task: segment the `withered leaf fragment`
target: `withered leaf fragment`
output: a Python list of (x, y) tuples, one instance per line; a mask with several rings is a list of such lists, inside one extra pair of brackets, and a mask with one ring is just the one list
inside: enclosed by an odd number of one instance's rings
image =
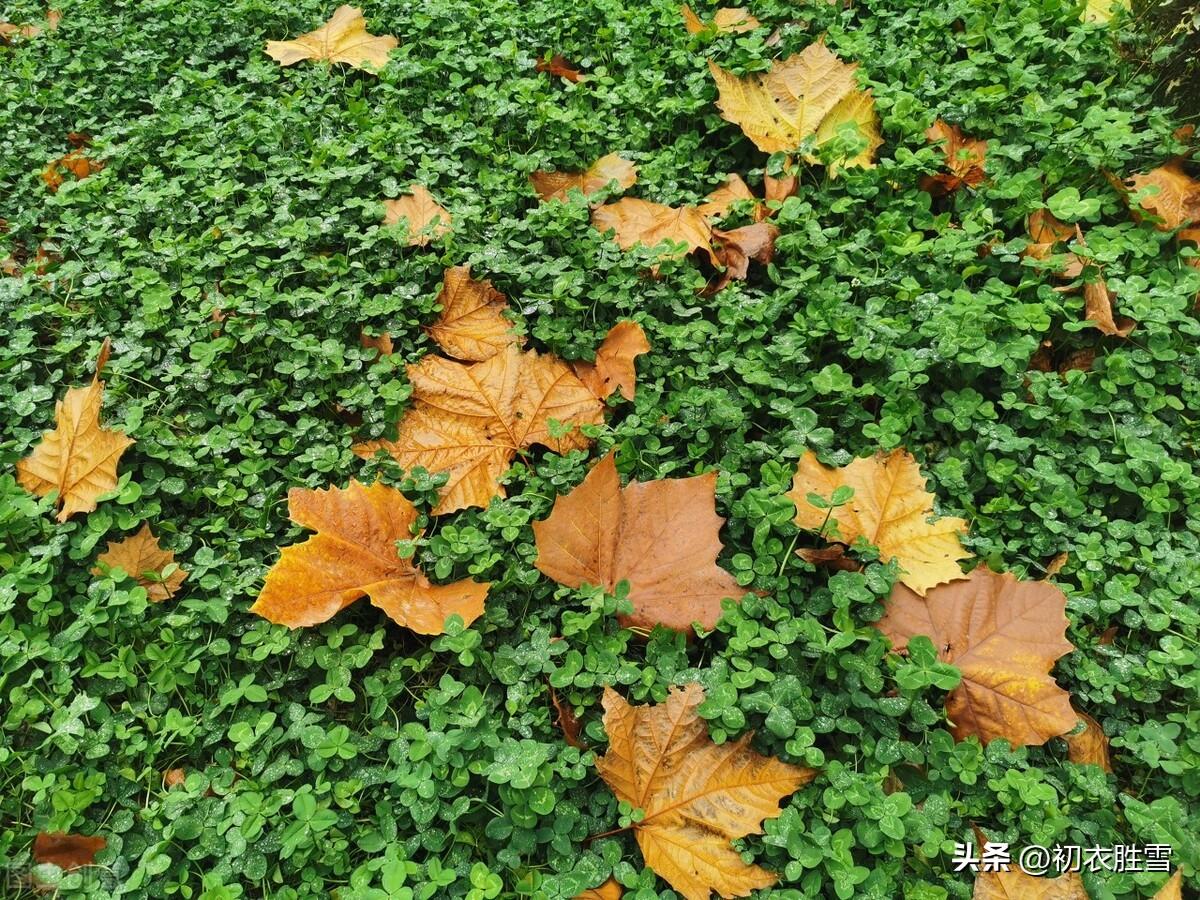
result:
[(385, 211), (384, 224), (390, 227), (404, 221), (407, 227), (407, 245), (412, 246), (426, 246), (432, 241), (452, 231), (452, 218), (450, 213), (437, 202), (426, 188), (418, 183), (409, 186), (408, 193), (398, 199), (384, 200)]
[(55, 194), (66, 180), (66, 174), (70, 174), (77, 180), (82, 180), (104, 169), (104, 162), (90, 159), (82, 148), (78, 148), (55, 160), (51, 161), (41, 173), (41, 177), (51, 192)]
[(573, 83), (577, 83), (586, 79), (586, 75), (566, 60), (562, 54), (555, 54), (548, 60), (539, 58), (534, 67), (537, 72), (544, 73), (563, 78)]
[(712, 232), (714, 249), (724, 269), (703, 291), (703, 295), (712, 295), (724, 289), (732, 279), (745, 280), (748, 276), (749, 264), (751, 260), (766, 264), (773, 260), (775, 241), (779, 233), (778, 227), (768, 223), (760, 222), (727, 231), (714, 228)]
[(1093, 718), (1085, 713), (1077, 712), (1077, 716), (1084, 726), (1079, 733), (1072, 732), (1063, 736), (1067, 744), (1069, 760), (1074, 763), (1096, 765), (1111, 774), (1112, 770), (1108, 739), (1101, 725)]
[(363, 596), (400, 625), (422, 634), (441, 634), (447, 617), (457, 613), (467, 626), (482, 614), (489, 584), (463, 580), (445, 585), (433, 585), (411, 560), (399, 557), (395, 542), (413, 539), (417, 510), (398, 490), (379, 482), (366, 486), (352, 479), (348, 487), (317, 490), (294, 488), (289, 492), (289, 519), (316, 533), (302, 543), (284, 548), (277, 563), (269, 570), (261, 593), (250, 611), (278, 624), (294, 628), (321, 624)]
[(624, 891), (615, 879), (610, 878), (598, 887), (586, 890), (575, 898), (575, 900), (621, 900)]
[(931, 589), (923, 598), (901, 583), (895, 586), (876, 627), (889, 638), (897, 651), (904, 652), (912, 636), (927, 635), (938, 649), (938, 660), (958, 667), (963, 681), (946, 696), (946, 713), (958, 741), (975, 734), (983, 744), (1002, 737), (1014, 746), (1039, 745), (1074, 728), (1077, 720), (1068, 693), (1059, 687), (1049, 673), (1057, 659), (1075, 649), (1066, 638), (1066, 597), (1054, 584), (1044, 581), (1023, 581), (979, 567), (968, 577)]
[(460, 265), (446, 270), (438, 302), (442, 309), (436, 322), (427, 329), (430, 335), (448, 356), (467, 361), (482, 361), (490, 358), (508, 346), (523, 343), (523, 338), (513, 333), (513, 323), (503, 316), (508, 307), (507, 298), (488, 281), (471, 278), (469, 265)]
[(360, 343), (363, 348), (373, 350), (380, 356), (390, 356), (394, 351), (393, 343), (389, 332), (384, 331), (377, 335), (368, 334), (366, 330), (364, 329), (360, 331)]
[(105, 383), (98, 378), (107, 359), (110, 345), (107, 338), (101, 349), (92, 383), (85, 388), (69, 388), (55, 410), (56, 428), (43, 433), (42, 440), (29, 455), (17, 463), (18, 480), (22, 487), (41, 497), (56, 490), (59, 509), (57, 520), (63, 522), (76, 512), (90, 512), (96, 508), (98, 497), (116, 488), (119, 457), (135, 442), (122, 432), (103, 428), (99, 423)]
[(618, 191), (630, 188), (637, 180), (637, 167), (616, 153), (610, 153), (597, 160), (582, 172), (562, 171), (553, 172), (537, 171), (530, 175), (530, 181), (534, 190), (543, 201), (566, 201), (571, 189), (578, 189), (584, 196), (590, 196), (608, 187), (611, 183), (615, 183)]
[(1155, 227), (1165, 232), (1200, 224), (1200, 181), (1185, 172), (1183, 158), (1177, 158), (1148, 172), (1135, 174), (1129, 180), (1130, 187), (1123, 192), (1127, 200), (1132, 200), (1132, 195), (1139, 195), (1138, 209), (1156, 219)]
[(720, 897), (741, 897), (774, 884), (777, 876), (757, 866), (745, 864), (729, 842), (762, 831), (762, 820), (780, 815), (780, 801), (812, 780), (818, 772), (760, 755), (750, 745), (750, 735), (720, 746), (713, 743), (697, 710), (705, 695), (701, 686), (691, 683), (681, 689), (672, 689), (664, 704), (631, 706), (610, 687), (603, 692), (604, 726), (610, 741), (607, 753), (596, 761), (597, 770), (619, 800), (644, 811), (644, 817), (632, 827), (645, 863), (687, 900), (707, 900), (714, 890)]
[[(925, 481), (915, 459), (903, 449), (856, 460), (838, 470), (822, 465), (810, 449), (799, 461), (791, 490), (786, 494), (797, 507), (796, 524), (806, 531), (823, 531), (827, 538), (850, 545), (860, 536), (879, 550), (881, 561), (897, 560), (903, 570), (900, 580), (922, 596), (933, 585), (964, 577), (956, 561), (970, 556), (960, 543), (959, 534), (967, 532), (967, 523), (961, 519), (945, 517), (932, 522), (934, 495), (926, 491)], [(836, 489), (845, 485), (855, 490), (849, 503), (830, 510), (811, 505), (806, 496), (811, 493), (828, 500)]]
[(106, 847), (107, 843), (105, 838), (98, 836), (91, 836), (61, 832), (39, 832), (35, 837), (32, 850), (33, 860), (40, 864), (47, 863), (56, 865), (65, 871), (69, 871), (94, 864), (95, 855)]
[(927, 139), (933, 143), (941, 143), (949, 172), (922, 177), (921, 188), (935, 196), (942, 196), (954, 192), (964, 185), (971, 187), (978, 186), (985, 178), (987, 141), (966, 137), (959, 127), (938, 119), (926, 132)]
[(182, 567), (176, 566), (169, 574), (163, 575), (167, 567), (175, 564), (174, 552), (162, 549), (147, 523), (143, 523), (142, 528), (135, 534), (122, 541), (109, 542), (106, 551), (97, 557), (97, 566), (91, 570), (94, 575), (103, 575), (108, 570), (119, 568), (132, 578), (147, 591), (148, 599), (153, 602), (161, 602), (171, 598), (178, 592), (188, 573)]
[(710, 28), (719, 33), (740, 33), (750, 31), (762, 26), (760, 22), (745, 9), (723, 7), (716, 10), (712, 23), (704, 23), (688, 5), (682, 5), (680, 9), (688, 34), (698, 34)]
[(398, 40), (392, 36), (375, 36), (368, 33), (361, 9), (346, 5), (338, 7), (328, 22), (316, 30), (292, 40), (266, 42), (266, 53), (285, 67), (309, 59), (334, 63), (341, 63), (367, 71), (378, 70), (386, 66), (390, 52), (398, 46)]
[(1007, 871), (980, 871), (977, 876), (971, 900), (1090, 900), (1078, 872), (1068, 872), (1056, 877), (1031, 876), (1015, 865)]
[(636, 373), (635, 358), (651, 350), (641, 325), (632, 321), (622, 321), (612, 328), (598, 349), (593, 363), (571, 362), (572, 369), (583, 384), (599, 399), (606, 399), (618, 390), (629, 400), (634, 399), (636, 390)]
[(578, 588), (585, 583), (602, 587), (611, 594), (619, 582), (628, 581), (633, 614), (619, 619), (624, 626), (648, 631), (656, 625), (690, 633), (694, 622), (710, 630), (721, 616), (723, 598), (740, 599), (745, 591), (729, 573), (715, 563), (722, 546), (718, 533), (724, 521), (715, 510), (716, 473), (678, 479), (667, 479), (621, 486), (613, 451), (593, 467), (579, 487), (557, 498), (550, 516), (533, 525), (538, 555), (536, 566), (544, 574), (567, 587)]

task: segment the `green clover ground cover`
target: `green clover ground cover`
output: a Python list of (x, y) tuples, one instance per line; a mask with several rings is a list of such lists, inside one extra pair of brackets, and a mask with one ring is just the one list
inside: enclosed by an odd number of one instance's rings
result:
[[(617, 801), (555, 725), (549, 688), (581, 712), (587, 742), (603, 749), (597, 697), (607, 683), (635, 702), (662, 701), (669, 685), (699, 679), (714, 740), (754, 731), (761, 752), (822, 770), (744, 850), (782, 878), (769, 897), (968, 898), (971, 876), (949, 872), (953, 847), (978, 822), (992, 839), (1024, 844), (1170, 844), (1190, 880), (1200, 866), (1200, 539), (1196, 447), (1200, 368), (1193, 303), (1200, 281), (1169, 235), (1133, 221), (1101, 170), (1124, 175), (1158, 165), (1178, 151), (1173, 114), (1150, 103), (1150, 75), (1114, 43), (1137, 36), (1079, 22), (1079, 5), (1056, 0), (751, 4), (755, 15), (783, 35), (687, 36), (673, 0), (374, 1), (365, 9), (372, 31), (401, 39), (380, 76), (310, 64), (281, 70), (261, 46), (315, 28), (333, 9), (315, 0), (74, 0), (56, 31), (0, 49), (0, 256), (44, 242), (63, 259), (44, 274), (0, 279), (0, 568), (0, 854), (8, 867), (3, 896), (19, 897), (37, 831), (104, 835), (100, 866), (61, 877), (62, 897), (568, 898), (614, 873), (636, 900), (676, 896), (646, 870), (630, 836), (585, 840), (619, 825)], [(492, 580), (486, 614), (469, 629), (423, 639), (360, 603), (320, 628), (290, 632), (246, 613), (279, 549), (301, 535), (286, 519), (286, 490), (384, 476), (428, 510), (438, 481), (352, 456), (354, 438), (389, 434), (410, 393), (402, 364), (425, 353), (443, 268), (466, 261), (514, 300), (537, 348), (585, 359), (618, 318), (637, 318), (655, 349), (640, 360), (637, 400), (616, 405), (592, 455), (533, 452), (508, 475), (508, 499), (431, 521), (416, 556), (431, 577)], [(897, 661), (873, 627), (896, 572), (877, 563), (834, 575), (800, 561), (787, 491), (796, 459), (809, 447), (832, 463), (899, 445), (919, 456), (942, 513), (971, 521), (967, 545), (983, 562), (1035, 579), (1060, 551), (1074, 651), (1054, 674), (1112, 738), (1115, 774), (1068, 762), (1062, 740), (1032, 749), (951, 740), (936, 671)], [(590, 227), (584, 203), (538, 205), (526, 179), (533, 169), (579, 167), (616, 150), (641, 167), (633, 195), (670, 204), (697, 200), (736, 170), (756, 184), (768, 159), (716, 113), (707, 57), (740, 72), (801, 49), (822, 33), (875, 91), (886, 141), (877, 168), (831, 180), (816, 166), (774, 218), (782, 230), (774, 263), (710, 299), (696, 295), (705, 278), (689, 260), (664, 262), (659, 280), (644, 278), (645, 254), (623, 253)], [(695, 643), (661, 630), (644, 642), (616, 626), (614, 598), (562, 589), (536, 572), (531, 528), (613, 443), (626, 473), (642, 480), (717, 469), (726, 565), (753, 594)], [(104, 421), (134, 436), (116, 496), (62, 525), (12, 478), (68, 386), (86, 382), (99, 341), (113, 336)], [(1075, 207), (1121, 311), (1141, 323), (1128, 340), (1103, 339), (1082, 320), (1082, 301), (1022, 258), (1025, 215), (1065, 188), (1085, 199)], [(191, 574), (179, 599), (152, 605), (134, 584), (90, 575), (96, 553), (146, 520)], [(922, 134), (938, 115), (989, 141), (987, 183), (935, 202), (916, 185), (941, 159)], [(381, 202), (419, 180), (455, 215), (455, 235), (421, 251), (381, 226)], [(105, 169), (52, 195), (37, 175), (67, 148), (67, 132), (89, 132)], [(1152, 896), (1161, 874), (1084, 875), (1092, 898)], [(1096, 346), (1091, 371), (1027, 372), (1029, 359), (1044, 339), (1059, 353)], [(545, 52), (560, 52), (592, 76), (575, 86), (533, 70)], [(357, 344), (360, 327), (391, 331), (397, 354), (381, 360)], [(9, 0), (8, 21), (38, 19), (40, 6)], [(163, 786), (170, 768), (187, 770), (183, 786)]]

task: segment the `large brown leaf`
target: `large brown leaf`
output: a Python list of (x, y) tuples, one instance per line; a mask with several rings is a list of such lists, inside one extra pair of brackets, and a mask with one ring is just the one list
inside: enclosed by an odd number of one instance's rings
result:
[(640, 325), (632, 321), (623, 321), (614, 326), (609, 332), (598, 350), (593, 363), (575, 361), (571, 363), (573, 371), (583, 384), (599, 399), (606, 399), (619, 389), (626, 399), (634, 399), (636, 391), (636, 358), (652, 349)]
[(614, 239), (621, 248), (627, 250), (640, 245), (651, 249), (665, 243), (675, 245), (667, 256), (681, 256), (696, 250), (705, 250), (714, 266), (721, 264), (711, 243), (711, 228), (705, 215), (698, 208), (689, 206), (673, 207), (634, 198), (625, 198), (613, 203), (602, 206), (593, 211), (591, 224), (601, 232), (615, 231)]
[(384, 201), (385, 211), (384, 225), (391, 226), (403, 221), (407, 227), (407, 245), (412, 246), (424, 246), (452, 231), (452, 218), (450, 213), (438, 203), (426, 188), (418, 183), (409, 186), (409, 192), (400, 198)]
[(738, 600), (746, 592), (715, 560), (721, 548), (719, 529), (725, 520), (715, 513), (715, 474), (630, 484), (622, 489), (613, 451), (592, 468), (582, 483), (568, 494), (559, 496), (549, 517), (533, 525), (538, 554), (536, 568), (554, 580), (575, 589), (587, 582), (613, 592), (620, 581), (628, 581), (633, 614), (620, 620), (626, 626), (649, 631), (655, 624), (690, 633), (694, 621), (711, 630), (721, 615), (721, 601), (726, 598)]
[(389, 54), (399, 44), (394, 36), (375, 36), (368, 33), (365, 20), (360, 9), (346, 5), (338, 7), (328, 22), (316, 30), (292, 40), (266, 42), (266, 53), (283, 66), (289, 66), (308, 59), (345, 64), (368, 71), (382, 69), (387, 63)]
[[(932, 522), (934, 495), (928, 493), (915, 458), (899, 448), (889, 454), (857, 459), (839, 470), (822, 465), (812, 451), (807, 451), (800, 461), (788, 496), (797, 507), (796, 524), (808, 531), (822, 531), (829, 539), (851, 544), (860, 536), (879, 550), (881, 561), (897, 560), (903, 570), (900, 580), (921, 595), (936, 584), (964, 577), (956, 561), (970, 556), (960, 543), (959, 534), (967, 532), (967, 523), (961, 519), (945, 517)], [(850, 502), (831, 511), (810, 504), (806, 495), (813, 493), (826, 500), (842, 485), (855, 489)]]
[(35, 837), (32, 850), (33, 860), (39, 864), (53, 864), (67, 871), (93, 865), (95, 855), (106, 847), (106, 839), (99, 836), (91, 836), (61, 832), (39, 832)]
[(178, 592), (188, 573), (179, 565), (169, 574), (163, 574), (167, 567), (175, 563), (174, 552), (162, 549), (148, 524), (144, 523), (137, 533), (119, 542), (109, 542), (106, 551), (97, 557), (97, 566), (91, 570), (94, 575), (103, 575), (108, 570), (120, 568), (146, 590), (148, 599), (153, 602), (161, 602), (171, 598)]
[(924, 177), (921, 182), (922, 189), (936, 196), (944, 196), (964, 185), (974, 187), (982, 183), (985, 177), (987, 141), (966, 137), (959, 127), (938, 119), (926, 132), (927, 139), (934, 143), (941, 143), (949, 172)]
[(120, 456), (135, 442), (119, 431), (105, 429), (99, 424), (105, 384), (99, 378), (108, 355), (109, 341), (105, 340), (92, 383), (85, 388), (69, 388), (64, 398), (55, 405), (56, 429), (43, 433), (42, 440), (29, 455), (17, 463), (18, 480), (22, 487), (41, 497), (57, 490), (58, 521), (65, 521), (76, 512), (90, 512), (96, 508), (98, 497), (114, 489), (118, 484), (117, 469)]
[(530, 182), (542, 201), (565, 201), (572, 189), (578, 189), (584, 196), (590, 196), (615, 183), (618, 191), (631, 187), (637, 180), (637, 167), (616, 153), (610, 153), (594, 162), (589, 168), (581, 172), (563, 171), (554, 172), (536, 171), (530, 175)]
[(696, 710), (705, 697), (699, 684), (672, 690), (664, 704), (632, 707), (611, 688), (604, 689), (605, 729), (610, 741), (607, 753), (596, 761), (597, 770), (618, 799), (646, 813), (633, 827), (645, 863), (687, 900), (707, 900), (713, 890), (723, 897), (740, 897), (773, 884), (777, 876), (759, 867), (743, 863), (730, 841), (762, 831), (762, 820), (780, 815), (779, 801), (811, 781), (818, 772), (762, 756), (751, 748), (749, 734), (732, 744), (714, 744)]
[(513, 323), (503, 315), (508, 309), (507, 298), (488, 281), (471, 278), (469, 265), (461, 265), (446, 270), (438, 300), (442, 310), (436, 322), (428, 328), (429, 334), (448, 355), (465, 361), (482, 361), (490, 358), (511, 344), (522, 344), (524, 339), (513, 333)]
[[(855, 77), (857, 65), (844, 63), (819, 40), (797, 54), (773, 63), (767, 72), (738, 77), (709, 61), (709, 67), (719, 92), (717, 106), (724, 118), (740, 126), (745, 135), (763, 152), (795, 151), (807, 137), (816, 135), (818, 144), (825, 142), (842, 122), (855, 122), (868, 141), (868, 150), (852, 159), (841, 161), (842, 166), (871, 165), (874, 149), (879, 145), (878, 122), (871, 95), (858, 89)], [(833, 118), (823, 134), (819, 131), (828, 116)]]
[(289, 519), (317, 533), (303, 543), (284, 548), (277, 563), (269, 571), (262, 591), (250, 611), (278, 624), (294, 628), (320, 624), (364, 596), (399, 624), (421, 634), (441, 634), (447, 617), (457, 613), (468, 625), (482, 614), (489, 584), (466, 580), (435, 586), (408, 560), (397, 555), (396, 541), (413, 539), (417, 511), (398, 490), (379, 482), (368, 487), (352, 479), (348, 487), (317, 490), (294, 488), (289, 493)]
[[(561, 359), (523, 351), (511, 344), (488, 360), (469, 365), (429, 355), (407, 370), (413, 389), (413, 405), (400, 423), (396, 440), (378, 440), (355, 445), (353, 451), (366, 459), (382, 448), (406, 469), (421, 466), (432, 472), (447, 472), (449, 477), (433, 512), (436, 516), (471, 506), (486, 506), (493, 496), (506, 496), (499, 482), (517, 452), (538, 443), (558, 452), (587, 447), (591, 441), (578, 432), (578, 425), (602, 423), (604, 406)], [(550, 434), (550, 419), (573, 427), (565, 436), (555, 437)]]
[(1066, 638), (1066, 598), (1056, 586), (1046, 581), (1023, 582), (980, 566), (969, 577), (931, 589), (923, 599), (904, 585), (896, 584), (876, 627), (891, 640), (895, 650), (903, 652), (912, 636), (927, 635), (937, 648), (940, 660), (958, 667), (963, 681), (947, 696), (946, 711), (956, 738), (960, 740), (974, 734), (984, 743), (1003, 737), (1015, 746), (1039, 745), (1074, 728), (1077, 720), (1068, 693), (1060, 688), (1049, 674), (1056, 660), (1075, 648)]

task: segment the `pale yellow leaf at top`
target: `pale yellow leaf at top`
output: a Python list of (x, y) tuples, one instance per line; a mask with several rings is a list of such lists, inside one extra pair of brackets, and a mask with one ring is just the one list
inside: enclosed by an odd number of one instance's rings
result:
[(69, 388), (55, 410), (56, 428), (43, 433), (41, 441), (28, 456), (17, 462), (18, 481), (23, 488), (41, 497), (57, 491), (58, 521), (63, 522), (75, 513), (93, 511), (96, 507), (98, 497), (115, 489), (118, 483), (117, 468), (120, 456), (135, 442), (120, 431), (104, 429), (99, 423), (105, 383), (98, 378), (107, 355), (107, 340), (93, 382), (84, 388)]
[(452, 231), (452, 215), (440, 205), (425, 187), (419, 184), (412, 184), (407, 194), (398, 199), (384, 200), (385, 212), (384, 225), (391, 226), (405, 221), (407, 228), (407, 245), (412, 246), (425, 246), (432, 241)]
[(368, 33), (362, 12), (357, 8), (342, 4), (334, 13), (328, 22), (316, 30), (292, 40), (266, 42), (266, 53), (283, 66), (289, 66), (304, 60), (312, 59), (334, 63), (344, 63), (353, 67), (370, 71), (382, 69), (387, 63), (389, 54), (399, 44), (394, 36), (375, 36)]
[[(874, 155), (883, 142), (880, 130), (880, 123), (872, 93), (869, 89), (853, 91), (844, 98), (824, 117), (815, 134), (814, 146), (818, 148), (835, 138), (843, 125), (853, 124), (858, 132), (866, 141), (864, 149), (854, 156), (832, 162), (829, 173), (833, 178), (843, 169), (856, 167), (871, 168), (875, 166)], [(819, 162), (816, 154), (804, 157), (809, 162)]]
[(1128, 12), (1131, 8), (1131, 0), (1086, 0), (1081, 16), (1081, 21), (1105, 24), (1112, 20), (1116, 11), (1121, 10)]
[(669, 256), (681, 256), (698, 249), (706, 250), (714, 266), (720, 263), (711, 244), (711, 227), (706, 217), (698, 208), (689, 206), (673, 207), (634, 198), (626, 198), (593, 210), (592, 225), (601, 232), (615, 231), (614, 239), (621, 248), (627, 250), (639, 245), (651, 248), (667, 243), (680, 246), (670, 251)]
[[(857, 459), (841, 469), (823, 466), (810, 449), (800, 460), (789, 497), (797, 507), (795, 522), (802, 530), (824, 531), (826, 538), (851, 545), (859, 536), (878, 549), (882, 562), (896, 559), (902, 570), (901, 581), (922, 596), (932, 586), (964, 576), (956, 561), (971, 556), (960, 544), (959, 534), (967, 532), (967, 523), (961, 519), (947, 517), (931, 522), (934, 496), (928, 492), (916, 460), (901, 448), (889, 454)], [(811, 492), (826, 500), (842, 485), (855, 489), (851, 501), (830, 511), (813, 506), (806, 498)]]
[(523, 343), (523, 338), (513, 332), (513, 324), (503, 314), (509, 308), (506, 297), (487, 280), (478, 280), (471, 277), (469, 265), (462, 265), (446, 269), (438, 301), (442, 309), (436, 322), (427, 329), (430, 335), (448, 355), (465, 361), (482, 361), (492, 357), (509, 345)]
[(725, 119), (738, 125), (759, 149), (767, 153), (794, 151), (809, 136), (815, 133), (823, 120), (842, 101), (858, 89), (855, 79), (856, 64), (848, 64), (839, 59), (821, 40), (782, 61), (775, 61), (767, 72), (738, 77), (709, 62), (709, 67), (719, 92), (717, 106)]
[(971, 900), (1090, 900), (1078, 872), (1068, 872), (1056, 877), (1041, 877), (1028, 874), (1014, 864), (1009, 871), (980, 871), (976, 879)]
[(294, 628), (321, 624), (363, 596), (397, 623), (421, 634), (441, 634), (447, 617), (457, 613), (467, 626), (482, 614), (489, 585), (466, 579), (446, 585), (433, 585), (411, 560), (399, 557), (395, 542), (415, 539), (416, 508), (397, 490), (380, 482), (366, 486), (352, 479), (348, 487), (317, 490), (294, 488), (289, 493), (289, 519), (316, 533), (303, 543), (286, 547), (267, 575), (262, 591), (250, 611), (278, 624)]
[[(716, 10), (711, 26), (717, 33), (740, 33), (753, 30), (761, 26), (760, 22), (745, 9), (723, 7)], [(685, 24), (686, 31), (691, 34), (698, 34), (710, 27), (709, 23), (703, 22), (688, 5), (684, 5), (679, 8)]]
[(758, 754), (751, 746), (749, 734), (732, 743), (714, 744), (697, 709), (706, 695), (698, 684), (672, 689), (664, 703), (633, 707), (609, 687), (603, 692), (604, 727), (610, 741), (607, 753), (595, 761), (598, 772), (618, 799), (645, 813), (632, 827), (645, 863), (687, 900), (708, 900), (714, 890), (720, 897), (741, 897), (774, 884), (778, 876), (760, 867), (744, 863), (730, 841), (762, 831), (762, 820), (780, 815), (780, 801), (811, 781), (818, 772)]
[(611, 183), (615, 183), (618, 191), (631, 187), (637, 180), (637, 167), (616, 153), (610, 153), (594, 162), (589, 168), (581, 172), (567, 171), (550, 172), (536, 171), (530, 175), (530, 183), (543, 202), (554, 201), (565, 201), (572, 189), (578, 189), (584, 196), (589, 196), (608, 187)]
[(109, 542), (106, 551), (97, 557), (97, 565), (91, 570), (94, 575), (103, 575), (108, 570), (120, 568), (146, 590), (148, 599), (153, 602), (161, 602), (171, 598), (178, 592), (188, 573), (177, 565), (170, 574), (164, 575), (165, 570), (175, 562), (174, 552), (162, 549), (148, 524), (144, 523), (138, 532), (122, 541)]

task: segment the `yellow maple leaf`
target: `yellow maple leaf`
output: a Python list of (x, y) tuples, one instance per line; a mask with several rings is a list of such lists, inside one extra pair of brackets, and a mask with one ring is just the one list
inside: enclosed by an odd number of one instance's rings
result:
[(164, 571), (175, 562), (174, 552), (162, 549), (147, 522), (136, 534), (121, 541), (109, 542), (106, 551), (97, 557), (98, 565), (91, 570), (93, 575), (103, 575), (108, 570), (119, 568), (132, 578), (147, 591), (148, 599), (153, 602), (161, 602), (171, 598), (178, 592), (188, 573), (178, 565), (170, 574), (163, 575)]
[(461, 360), (480, 361), (488, 359), (509, 345), (523, 343), (523, 338), (513, 333), (513, 323), (503, 316), (508, 307), (506, 297), (495, 288), (489, 280), (477, 280), (471, 277), (469, 265), (462, 265), (446, 269), (438, 301), (442, 309), (436, 322), (427, 329), (430, 335), (447, 354)]
[(646, 864), (687, 900), (707, 900), (713, 890), (723, 897), (740, 897), (773, 884), (777, 876), (761, 867), (745, 864), (729, 842), (762, 831), (761, 820), (780, 815), (779, 801), (813, 779), (817, 772), (760, 755), (751, 747), (748, 735), (733, 743), (715, 745), (696, 710), (705, 697), (699, 684), (672, 690), (664, 704), (632, 707), (610, 687), (603, 692), (604, 726), (610, 742), (607, 753), (595, 761), (599, 773), (619, 800), (644, 811), (644, 817), (632, 827)]
[(817, 134), (826, 117), (836, 115), (823, 136), (827, 141), (843, 122), (857, 122), (868, 141), (868, 152), (842, 162), (842, 166), (868, 164), (879, 142), (877, 121), (872, 96), (856, 87), (855, 74), (857, 64), (843, 63), (821, 40), (782, 61), (775, 61), (767, 72), (738, 77), (709, 61), (709, 67), (719, 92), (717, 106), (725, 119), (738, 125), (759, 149), (767, 153), (795, 151), (807, 137)]
[(387, 63), (389, 53), (399, 44), (394, 36), (375, 36), (368, 33), (365, 20), (360, 9), (346, 5), (338, 7), (328, 22), (316, 30), (292, 40), (266, 42), (266, 53), (285, 67), (309, 59), (345, 64), (368, 71), (382, 69)]
[(1081, 15), (1081, 21), (1107, 24), (1112, 20), (1117, 10), (1128, 12), (1131, 8), (1131, 0), (1087, 0)]
[(683, 245), (670, 251), (669, 256), (681, 256), (698, 249), (706, 250), (714, 266), (720, 264), (711, 242), (711, 228), (705, 215), (698, 208), (690, 206), (673, 207), (634, 198), (626, 198), (597, 208), (592, 215), (592, 225), (601, 232), (613, 231), (616, 243), (623, 249), (630, 249), (640, 244), (648, 248), (656, 247), (662, 244)]
[[(810, 449), (800, 460), (791, 491), (786, 495), (797, 505), (796, 524), (808, 531), (837, 531), (833, 539), (850, 545), (860, 536), (879, 550), (881, 561), (897, 560), (903, 571), (901, 581), (922, 596), (933, 585), (964, 577), (956, 561), (970, 555), (961, 545), (958, 535), (967, 531), (967, 522), (957, 518), (941, 518), (930, 524), (934, 496), (925, 490), (925, 481), (914, 458), (899, 448), (890, 454), (857, 459), (839, 470), (822, 465)], [(850, 503), (830, 510), (811, 505), (806, 496), (811, 493), (828, 500), (836, 489), (845, 485), (855, 490)]]
[(581, 172), (564, 171), (556, 172), (536, 171), (530, 175), (530, 183), (543, 202), (566, 200), (571, 189), (577, 189), (587, 197), (615, 183), (618, 191), (627, 189), (637, 182), (637, 167), (616, 153), (610, 153), (594, 162), (589, 168)]
[(621, 900), (623, 894), (623, 890), (619, 883), (610, 878), (598, 887), (589, 889), (578, 895), (574, 900)]
[(438, 203), (426, 188), (419, 184), (414, 184), (409, 187), (407, 194), (398, 199), (384, 200), (385, 211), (384, 224), (390, 226), (395, 225), (402, 221), (406, 223), (408, 236), (407, 241), (408, 246), (425, 246), (432, 241), (452, 231), (452, 215)]
[(120, 431), (104, 429), (99, 423), (105, 383), (98, 378), (107, 359), (110, 345), (107, 338), (102, 348), (92, 383), (85, 388), (69, 388), (64, 398), (55, 405), (56, 428), (43, 433), (42, 440), (29, 455), (17, 463), (18, 480), (22, 487), (39, 496), (45, 496), (57, 490), (58, 521), (65, 521), (76, 512), (90, 512), (96, 508), (98, 497), (116, 488), (118, 463), (122, 453), (135, 442)]
[[(833, 178), (843, 169), (852, 167), (871, 168), (875, 166), (874, 155), (883, 142), (880, 132), (880, 125), (871, 89), (853, 91), (841, 100), (822, 120), (815, 133), (814, 147), (819, 148), (835, 138), (843, 125), (851, 124), (855, 127), (859, 135), (866, 139), (866, 145), (857, 155), (833, 162), (830, 167), (830, 174)], [(813, 163), (820, 161), (814, 153), (805, 157), (806, 161)]]
[(364, 595), (397, 623), (421, 634), (443, 634), (445, 619), (457, 613), (467, 626), (482, 614), (489, 584), (466, 580), (434, 586), (412, 562), (397, 555), (396, 541), (413, 539), (417, 511), (398, 490), (379, 482), (366, 486), (352, 479), (348, 487), (317, 490), (294, 488), (289, 493), (289, 519), (316, 533), (303, 543), (284, 548), (277, 563), (269, 570), (262, 591), (250, 611), (276, 623), (294, 628), (321, 624)]
[[(760, 22), (745, 9), (724, 7), (716, 10), (711, 26), (717, 33), (740, 33), (753, 30), (761, 26)], [(710, 25), (702, 21), (687, 4), (679, 7), (688, 33), (695, 34), (705, 31)]]

